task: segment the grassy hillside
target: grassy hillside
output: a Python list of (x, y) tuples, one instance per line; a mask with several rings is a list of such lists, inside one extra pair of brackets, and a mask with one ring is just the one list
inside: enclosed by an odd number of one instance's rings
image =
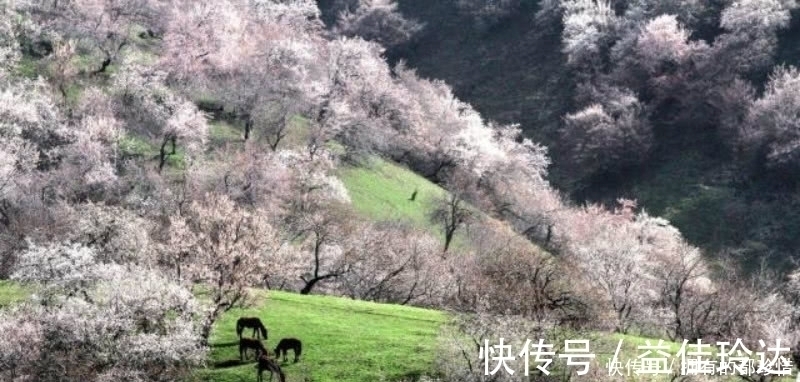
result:
[[(430, 214), (440, 199), (448, 195), (447, 191), (408, 169), (392, 162), (374, 157), (369, 163), (359, 167), (339, 167), (337, 175), (347, 188), (354, 209), (366, 217), (378, 221), (403, 221), (428, 232), (444, 241), (444, 235), (441, 227), (431, 222)], [(455, 234), (452, 244), (453, 249), (469, 248), (470, 244), (464, 232), (465, 228), (460, 228)], [(474, 215), (484, 219), (492, 219), (480, 211), (473, 209)], [(414, 201), (408, 200), (415, 191), (417, 192)]]
[(17, 284), (10, 281), (0, 280), (0, 308), (7, 306), (10, 304), (23, 300), (30, 294), (30, 290)]
[[(431, 373), (433, 369), (435, 338), (446, 317), (442, 312), (403, 306), (379, 304), (325, 296), (303, 296), (287, 292), (259, 293), (257, 306), (251, 309), (230, 311), (218, 324), (211, 340), (213, 362), (219, 363), (239, 359), (235, 323), (239, 316), (259, 316), (268, 328), (267, 346), (271, 351), (282, 337), (297, 337), (303, 342), (303, 354), (299, 363), (289, 363), (283, 366), (289, 381), (364, 381), (397, 380)], [(219, 382), (255, 380), (254, 363), (250, 362), (243, 365), (200, 371), (197, 380)]]
[[(429, 217), (438, 200), (447, 195), (447, 191), (429, 181), (423, 177), (399, 165), (378, 158), (374, 158), (362, 167), (339, 167), (337, 175), (344, 184), (350, 196), (353, 207), (359, 213), (369, 219), (377, 221), (401, 221), (426, 231), (444, 241), (442, 228), (433, 223)], [(456, 232), (451, 245), (453, 249), (459, 249), (469, 245), (461, 230)], [(414, 201), (409, 199), (416, 189), (417, 193)]]
[[(339, 169), (339, 177), (345, 185), (350, 195), (354, 208), (364, 215), (377, 220), (400, 220), (412, 223), (418, 226), (436, 229), (430, 222), (428, 214), (434, 207), (437, 200), (448, 193), (443, 189), (411, 171), (395, 164), (379, 159), (373, 159), (371, 163), (363, 167), (344, 167)], [(416, 189), (417, 193), (414, 201), (409, 200)]]

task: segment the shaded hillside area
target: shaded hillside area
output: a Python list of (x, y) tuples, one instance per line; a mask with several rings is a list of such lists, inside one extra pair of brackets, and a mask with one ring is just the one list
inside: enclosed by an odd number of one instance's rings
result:
[[(537, 20), (538, 1), (522, 1), (519, 10), (490, 26), (479, 23), (471, 16), (460, 13), (453, 2), (434, 2), (414, 0), (401, 0), (398, 7), (407, 17), (419, 20), (428, 26), (412, 42), (388, 51), (390, 61), (404, 60), (423, 77), (442, 79), (452, 85), (457, 95), (471, 103), (486, 117), (504, 123), (519, 123), (529, 137), (546, 145), (553, 160), (549, 179), (559, 189), (566, 192), (575, 203), (601, 202), (611, 206), (619, 196), (638, 200), (640, 206), (652, 214), (666, 217), (694, 244), (703, 247), (711, 256), (722, 251), (752, 266), (765, 258), (776, 266), (786, 265), (800, 243), (800, 201), (794, 177), (766, 172), (761, 163), (737, 161), (724, 145), (712, 115), (701, 129), (696, 124), (676, 126), (671, 119), (675, 111), (669, 107), (659, 107), (652, 118), (655, 140), (647, 159), (638, 165), (590, 177), (582, 177), (576, 173), (559, 135), (565, 115), (575, 111), (575, 76), (566, 65), (566, 58), (561, 49), (561, 24)], [(800, 21), (797, 10), (793, 10), (790, 27), (780, 31), (775, 64), (797, 65), (800, 54)], [(768, 72), (761, 72), (750, 76), (759, 93), (763, 91)], [(335, 19), (330, 10), (331, 1), (318, 1), (329, 24)], [(703, 30), (704, 37), (712, 38), (721, 31)]]

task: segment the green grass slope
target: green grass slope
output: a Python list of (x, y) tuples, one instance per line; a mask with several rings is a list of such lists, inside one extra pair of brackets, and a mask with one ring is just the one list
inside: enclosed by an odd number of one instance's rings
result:
[(8, 306), (16, 302), (24, 300), (31, 292), (29, 289), (19, 285), (19, 284), (9, 281), (4, 280), (0, 280), (0, 308)]
[[(370, 163), (362, 167), (344, 167), (339, 169), (338, 175), (347, 189), (355, 209), (366, 216), (378, 220), (399, 220), (408, 222), (424, 228), (435, 229), (428, 216), (438, 200), (447, 195), (447, 191), (409, 170), (395, 164), (379, 159), (372, 159)], [(414, 201), (408, 200), (416, 189), (417, 193)]]
[[(392, 381), (432, 373), (437, 334), (447, 318), (443, 312), (403, 306), (371, 303), (327, 296), (308, 296), (273, 291), (259, 294), (259, 304), (252, 309), (229, 311), (217, 325), (211, 339), (211, 360), (217, 364), (238, 359), (238, 340), (235, 330), (236, 320), (242, 316), (259, 316), (269, 330), (266, 346), (272, 351), (279, 340), (285, 337), (295, 337), (303, 341), (303, 352), (300, 363), (291, 363), (292, 355), (283, 367), (289, 382), (300, 381)], [(215, 368), (211, 363), (208, 369), (198, 372), (197, 380), (221, 382), (255, 380), (255, 365), (252, 360), (243, 365)]]
[[(444, 241), (443, 228), (431, 221), (430, 216), (437, 203), (448, 195), (448, 191), (406, 168), (395, 163), (378, 158), (373, 158), (367, 163), (359, 167), (343, 166), (337, 170), (337, 176), (344, 184), (348, 192), (354, 209), (366, 218), (378, 221), (401, 221), (428, 232)], [(461, 226), (454, 236), (451, 249), (461, 250), (470, 248), (471, 244), (465, 232), (465, 228)], [(493, 219), (470, 205), (466, 207), (472, 211), (473, 216), (484, 221)], [(417, 194), (414, 201), (409, 200), (416, 189)]]

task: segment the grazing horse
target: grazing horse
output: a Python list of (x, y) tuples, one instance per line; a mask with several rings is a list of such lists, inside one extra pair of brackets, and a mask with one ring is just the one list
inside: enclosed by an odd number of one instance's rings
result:
[(240, 339), (242, 338), (242, 333), (245, 328), (253, 328), (253, 337), (261, 338), (262, 336), (265, 341), (267, 338), (267, 330), (259, 318), (255, 317), (240, 317), (237, 321), (236, 328), (237, 334)]
[(271, 382), (274, 375), (274, 373), (278, 373), (279, 378), (279, 382), (285, 382), (286, 378), (284, 373), (276, 362), (265, 355), (263, 355), (258, 358), (258, 362), (256, 366), (257, 370), (257, 382), (263, 382), (262, 374), (265, 370), (270, 372), (270, 382)]
[(283, 355), (283, 361), (286, 362), (289, 349), (293, 349), (295, 357), (294, 358), (294, 363), (298, 362), (300, 356), (302, 351), (302, 345), (301, 341), (295, 338), (284, 338), (279, 341), (277, 346), (274, 351), (276, 359), (279, 359), (282, 351)]
[(244, 361), (248, 349), (253, 349), (255, 352), (255, 359), (257, 360), (262, 354), (268, 356), (268, 352), (260, 340), (247, 338), (240, 338), (239, 344), (240, 360)]

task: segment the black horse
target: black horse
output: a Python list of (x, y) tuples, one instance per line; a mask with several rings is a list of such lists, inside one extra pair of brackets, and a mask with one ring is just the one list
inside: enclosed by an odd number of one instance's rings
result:
[(282, 352), (283, 354), (283, 361), (286, 362), (287, 360), (288, 350), (294, 350), (294, 362), (298, 362), (302, 351), (302, 345), (301, 341), (295, 338), (282, 338), (279, 342), (274, 351), (276, 359), (280, 359)]
[(268, 357), (268, 352), (260, 340), (248, 338), (240, 338), (239, 345), (240, 360), (243, 362), (245, 360), (246, 354), (248, 349), (253, 349), (255, 352), (255, 357), (256, 361), (262, 355), (267, 355)]
[(258, 362), (256, 366), (257, 370), (257, 381), (262, 382), (263, 380), (262, 374), (265, 370), (270, 372), (270, 382), (271, 382), (275, 372), (278, 374), (279, 380), (281, 382), (285, 382), (286, 378), (284, 373), (276, 362), (269, 358), (265, 355), (261, 355), (258, 359)]
[(237, 334), (240, 339), (242, 338), (242, 333), (245, 328), (253, 328), (253, 336), (260, 339), (262, 336), (265, 341), (268, 335), (267, 330), (259, 318), (255, 317), (240, 317), (237, 321), (236, 328)]

